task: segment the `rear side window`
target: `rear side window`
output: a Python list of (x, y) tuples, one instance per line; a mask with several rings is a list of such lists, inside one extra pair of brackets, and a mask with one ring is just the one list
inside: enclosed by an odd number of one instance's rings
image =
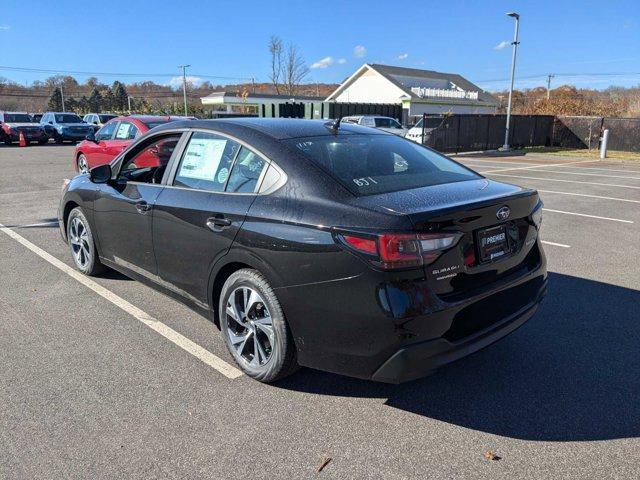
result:
[(282, 142), (302, 152), (315, 163), (330, 173), (351, 192), (357, 195), (369, 195), (482, 178), (474, 172), (431, 150), (394, 135), (339, 135), (289, 139)]
[(179, 186), (215, 192), (223, 191), (228, 180), (232, 163), (240, 148), (239, 144), (227, 138), (210, 133), (196, 132), (191, 137), (186, 147), (175, 177), (174, 185)]
[(227, 187), (226, 191), (240, 193), (251, 193), (256, 192), (258, 186), (258, 182), (266, 166), (266, 162), (256, 154), (243, 146), (235, 161)]

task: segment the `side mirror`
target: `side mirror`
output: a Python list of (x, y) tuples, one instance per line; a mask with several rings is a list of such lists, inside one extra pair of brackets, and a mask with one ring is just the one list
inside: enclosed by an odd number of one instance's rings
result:
[(91, 182), (98, 184), (107, 183), (111, 179), (112, 173), (110, 164), (103, 164), (105, 165), (100, 165), (93, 168), (89, 171), (89, 175)]
[(96, 143), (98, 143), (95, 136), (95, 132), (90, 132), (85, 136), (85, 140), (90, 141)]

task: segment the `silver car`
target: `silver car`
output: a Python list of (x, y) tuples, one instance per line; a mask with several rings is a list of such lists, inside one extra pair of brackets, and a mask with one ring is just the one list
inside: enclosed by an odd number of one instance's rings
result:
[(395, 119), (390, 117), (362, 115), (363, 116), (353, 116), (343, 117), (341, 121), (375, 128), (404, 137), (408, 131)]

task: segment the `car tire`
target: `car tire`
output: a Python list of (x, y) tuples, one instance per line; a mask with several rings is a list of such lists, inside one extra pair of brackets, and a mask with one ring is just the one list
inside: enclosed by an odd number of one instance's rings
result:
[(99, 260), (93, 236), (88, 220), (80, 207), (76, 207), (71, 211), (67, 220), (67, 239), (76, 268), (81, 272), (89, 276), (94, 276), (103, 272), (105, 268)]
[(39, 140), (38, 143), (40, 145), (44, 145), (48, 143), (48, 139), (42, 139), (44, 140)]
[(7, 138), (6, 138), (2, 141), (4, 142), (6, 146), (12, 146), (12, 142), (13, 143), (11, 139)]
[(80, 174), (87, 173), (89, 172), (89, 168), (87, 160), (85, 155), (83, 154), (79, 154), (77, 160), (77, 170)]
[(222, 287), (219, 306), (221, 332), (229, 351), (238, 365), (245, 374), (261, 382), (268, 383), (276, 381), (292, 374), (298, 369), (296, 348), (281, 307), (276, 295), (264, 276), (254, 269), (242, 269), (231, 274)]
[(55, 134), (54, 137), (55, 143), (59, 145), (63, 144), (63, 137), (57, 134)]

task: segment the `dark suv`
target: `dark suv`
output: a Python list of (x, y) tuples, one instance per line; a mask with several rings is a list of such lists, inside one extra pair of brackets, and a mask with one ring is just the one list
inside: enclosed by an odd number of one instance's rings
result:
[(18, 141), (22, 132), (27, 142), (36, 142), (43, 144), (47, 142), (48, 138), (43, 129), (38, 123), (34, 122), (29, 114), (21, 112), (0, 112), (0, 138), (5, 144), (10, 145), (14, 142)]
[(65, 141), (72, 141), (74, 142), (83, 140), (89, 134), (94, 132), (93, 127), (85, 122), (77, 115), (73, 113), (53, 112), (46, 112), (40, 120), (40, 125), (42, 125), (47, 135), (55, 140), (59, 145)]

